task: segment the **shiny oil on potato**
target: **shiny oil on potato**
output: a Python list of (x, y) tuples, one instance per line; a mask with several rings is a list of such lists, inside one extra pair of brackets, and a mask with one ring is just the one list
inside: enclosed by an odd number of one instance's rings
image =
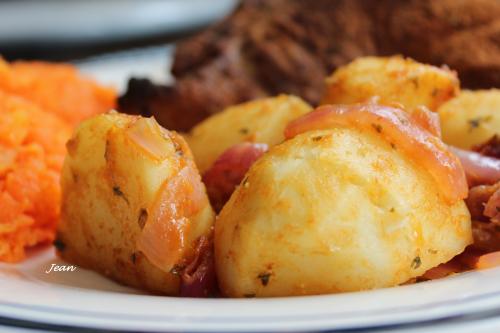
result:
[(391, 57), (365, 57), (359, 58), (345, 66), (339, 68), (327, 79), (325, 93), (321, 104), (351, 104), (364, 102), (377, 95), (381, 104), (400, 103), (408, 110), (412, 110), (422, 105), (434, 111), (442, 104), (457, 94), (459, 90), (459, 82), (455, 72), (449, 70), (419, 63), (411, 59), (398, 56)]
[[(161, 195), (162, 184), (171, 180), (175, 173), (179, 163), (183, 164), (193, 157), (180, 136), (175, 133), (161, 129), (154, 119), (129, 116), (112, 112), (92, 118), (80, 124), (67, 146), (68, 154), (64, 164), (62, 178), (62, 204), (61, 221), (58, 228), (56, 246), (61, 257), (69, 262), (97, 271), (125, 284), (163, 294), (176, 295), (179, 291), (179, 279), (177, 275), (153, 265), (143, 252), (138, 249), (137, 242), (152, 213), (153, 205)], [(207, 204), (189, 221), (192, 226), (184, 241), (189, 245), (199, 237), (210, 233), (214, 218), (212, 208)]]
[(448, 260), (462, 252), (471, 241), (470, 215), (462, 199), (450, 205), (444, 201), (435, 182), (426, 169), (416, 164), (376, 134), (347, 128), (334, 128), (306, 132), (274, 147), (253, 165), (222, 211), (215, 226), (215, 244), (216, 266), (220, 288), (224, 295), (232, 297), (263, 297), (320, 294), (353, 291), (393, 286), (403, 283)]
[(230, 107), (219, 113), (210, 117), (194, 127), (186, 138), (191, 149), (200, 172), (205, 172), (223, 151), (240, 142), (264, 143), (271, 146), (284, 141), (283, 133), (285, 126), (291, 121), (312, 110), (310, 106), (298, 97), (286, 95), (257, 100)]
[(447, 143), (461, 148), (468, 149), (475, 145), (481, 144), (485, 142), (495, 135), (500, 135), (500, 89), (490, 89), (492, 90), (463, 91), (455, 98), (442, 105), (438, 110), (441, 122), (443, 141)]

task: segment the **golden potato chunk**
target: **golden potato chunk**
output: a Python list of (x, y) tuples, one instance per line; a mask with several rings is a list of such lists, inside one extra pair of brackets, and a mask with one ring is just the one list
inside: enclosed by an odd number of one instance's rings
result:
[(283, 133), (284, 129), (289, 122), (312, 110), (308, 104), (297, 97), (285, 95), (262, 99), (249, 102), (230, 107), (221, 112), (210, 117), (194, 127), (186, 138), (191, 149), (200, 172), (205, 172), (214, 162), (220, 154), (233, 145), (243, 142), (265, 143), (271, 146), (284, 141)]
[(422, 105), (434, 111), (442, 104), (457, 94), (459, 90), (459, 82), (455, 72), (449, 70), (419, 63), (411, 59), (398, 56), (392, 57), (365, 57), (359, 58), (345, 66), (339, 68), (332, 75), (326, 79), (326, 89), (322, 104), (351, 104), (365, 102), (376, 95), (380, 98), (379, 103), (384, 104), (389, 104), (394, 102), (402, 104), (408, 111)]
[[(170, 185), (178, 174), (181, 166), (194, 163), (187, 145), (178, 134), (162, 129), (153, 118), (144, 118), (112, 112), (92, 118), (80, 124), (67, 146), (68, 153), (64, 164), (62, 178), (62, 209), (56, 244), (61, 257), (68, 261), (104, 274), (124, 284), (163, 294), (176, 295), (179, 291), (179, 276), (169, 271), (169, 267), (159, 267), (138, 245), (144, 231), (151, 226), (159, 227), (166, 221), (160, 216), (166, 214), (157, 207), (170, 207), (174, 202), (161, 202), (165, 198), (169, 198), (165, 191), (174, 190)], [(156, 240), (160, 247), (163, 243), (172, 245), (172, 251), (179, 249), (179, 253), (159, 253), (160, 258), (180, 256), (179, 262), (190, 256), (196, 242), (200, 237), (211, 233), (214, 216), (203, 187), (200, 200), (204, 203), (191, 215), (183, 218), (182, 222), (190, 228), (183, 234), (185, 247), (174, 248), (177, 244), (173, 234), (165, 234)], [(153, 246), (155, 239), (149, 236), (147, 245)]]
[(441, 122), (443, 141), (447, 143), (461, 148), (468, 149), (475, 145), (481, 144), (485, 142), (495, 135), (500, 135), (500, 89), (492, 89), (490, 90), (468, 91), (463, 91), (455, 98), (442, 105), (438, 110)]
[(375, 133), (340, 127), (329, 130), (319, 130), (306, 132), (274, 147), (253, 165), (220, 214), (215, 227), (215, 244), (216, 266), (220, 288), (224, 295), (232, 297), (254, 296), (259, 297), (322, 294), (395, 286), (421, 275), (427, 270), (447, 261), (464, 250), (471, 241), (470, 215), (462, 199), (450, 205), (443, 198), (435, 181), (424, 167), (418, 165)]

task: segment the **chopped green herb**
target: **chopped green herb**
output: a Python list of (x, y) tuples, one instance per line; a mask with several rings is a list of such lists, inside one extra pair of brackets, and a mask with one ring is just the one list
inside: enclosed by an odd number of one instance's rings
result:
[(381, 133), (382, 131), (382, 126), (379, 124), (377, 124), (373, 123), (372, 126), (378, 133)]
[(123, 196), (123, 192), (121, 190), (118, 186), (114, 186), (113, 189), (113, 193), (118, 196)]
[(171, 142), (173, 143), (176, 155), (181, 156), (185, 155), (184, 154), (184, 153), (181, 146), (175, 139), (171, 138)]
[(421, 258), (418, 256), (416, 256), (413, 260), (411, 264), (411, 268), (416, 269), (420, 267), (422, 262), (421, 263)]
[(410, 77), (409, 80), (416, 86), (414, 87), (418, 89), (419, 87), (419, 82), (418, 77), (414, 76), (416, 77)]
[(483, 122), (487, 122), (491, 120), (492, 117), (491, 116), (488, 116), (484, 117), (479, 117), (471, 119), (468, 120), (469, 128), (469, 132), (480, 126)]
[(71, 172), (72, 178), (74, 183), (77, 183), (79, 179), (78, 174), (72, 169), (71, 168)]
[(314, 136), (316, 137), (312, 137), (312, 140), (316, 142), (321, 140), (325, 137), (323, 136)]
[(122, 197), (126, 202), (128, 204), (129, 204), (128, 200), (122, 191), (119, 186), (113, 186), (113, 193), (118, 196)]
[(469, 127), (469, 131), (471, 131), (476, 128), (479, 127), (481, 120), (480, 118), (477, 118), (473, 119), (469, 119), (468, 121)]
[(104, 158), (106, 161), (107, 163), (109, 156), (109, 148), (110, 144), (109, 140), (106, 140), (104, 154)]
[(267, 286), (268, 282), (269, 284), (269, 278), (270, 280), (271, 273), (260, 273), (258, 276), (263, 286)]
[(146, 209), (142, 208), (140, 211), (138, 221), (138, 223), (141, 229), (143, 229), (146, 223), (148, 217), (148, 213)]
[(247, 135), (249, 133), (249, 129), (247, 128), (241, 128), (239, 131), (239, 133), (243, 135)]

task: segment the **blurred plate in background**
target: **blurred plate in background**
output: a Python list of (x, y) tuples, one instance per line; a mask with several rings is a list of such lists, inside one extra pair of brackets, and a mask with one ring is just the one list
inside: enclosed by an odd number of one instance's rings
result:
[(174, 80), (170, 72), (170, 68), (173, 61), (173, 57), (174, 45), (166, 45), (162, 46), (155, 46), (144, 48), (138, 48), (124, 51), (116, 52), (88, 58), (73, 62), (83, 74), (93, 78), (102, 84), (116, 88), (120, 94), (125, 93), (127, 83), (130, 78), (146, 78), (157, 84), (171, 84)]
[(130, 38), (137, 38), (150, 35), (170, 33), (175, 34), (202, 27), (220, 18), (229, 12), (237, 4), (237, 0), (169, 0), (159, 1), (145, 0), (141, 1), (133, 0), (69, 1), (48, 0), (40, 1), (0, 1), (0, 45), (10, 44), (43, 43), (48, 41), (52, 43), (92, 43), (110, 41), (125, 41)]

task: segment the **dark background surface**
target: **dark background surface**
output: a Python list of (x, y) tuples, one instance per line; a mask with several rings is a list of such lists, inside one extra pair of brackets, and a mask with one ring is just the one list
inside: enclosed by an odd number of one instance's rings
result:
[(228, 14), (237, 5), (237, 0), (16, 0), (0, 0), (0, 55), (8, 60), (24, 59), (29, 60), (35, 59), (57, 61), (69, 61), (120, 50), (171, 43), (190, 35)]
[(166, 44), (171, 43), (191, 35), (200, 29), (191, 29), (181, 33), (170, 34), (172, 33), (159, 33), (158, 35), (146, 36), (139, 38), (132, 38), (126, 41), (111, 41), (96, 43), (75, 44), (69, 43), (47, 43), (42, 45), (38, 44), (6, 44), (0, 45), (0, 54), (6, 59), (10, 61), (19, 59), (28, 60), (69, 61), (82, 59), (88, 57), (106, 53), (134, 48)]

